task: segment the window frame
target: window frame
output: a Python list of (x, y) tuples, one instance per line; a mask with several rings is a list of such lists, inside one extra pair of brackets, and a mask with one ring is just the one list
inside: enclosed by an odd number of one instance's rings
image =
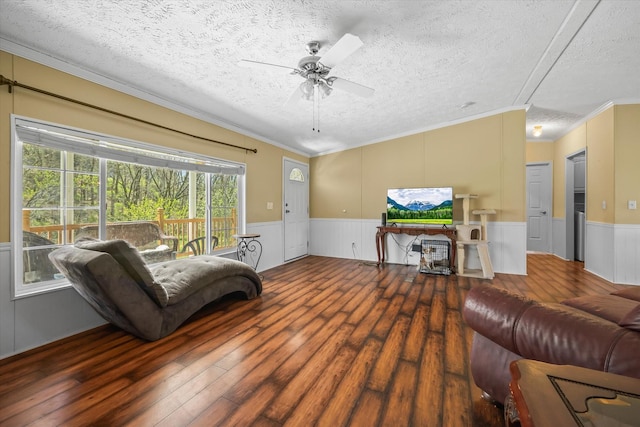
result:
[[(58, 150), (97, 157), (102, 165), (109, 160), (142, 164), (146, 166), (188, 171), (205, 172), (205, 183), (216, 173), (225, 173), (237, 176), (237, 208), (238, 233), (243, 232), (246, 227), (246, 165), (241, 163), (139, 141), (114, 136), (18, 115), (11, 114), (11, 188), (10, 205), (11, 263), (12, 300), (67, 288), (71, 286), (66, 278), (25, 284), (23, 278), (23, 235), (22, 224), (23, 202), (23, 142), (39, 145)], [(101, 166), (99, 176), (99, 191), (100, 195), (99, 224), (101, 229), (106, 228), (107, 219), (105, 198), (106, 194), (106, 168)], [(206, 187), (206, 214), (207, 234), (210, 234), (210, 217), (211, 203), (208, 184)], [(36, 141), (22, 140), (20, 133), (30, 135), (40, 134), (45, 136)], [(44, 131), (60, 131), (64, 136), (57, 135), (49, 139)], [(92, 149), (91, 143), (86, 142), (78, 149), (78, 139), (94, 140)], [(31, 132), (26, 128), (30, 126), (41, 130)], [(71, 141), (65, 146), (65, 139)]]

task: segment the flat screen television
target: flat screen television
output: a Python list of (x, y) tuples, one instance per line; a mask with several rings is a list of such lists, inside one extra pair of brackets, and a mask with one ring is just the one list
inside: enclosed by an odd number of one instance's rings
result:
[(449, 225), (453, 223), (453, 187), (426, 187), (424, 188), (402, 188), (388, 189), (387, 196), (387, 222), (401, 224), (440, 225)]

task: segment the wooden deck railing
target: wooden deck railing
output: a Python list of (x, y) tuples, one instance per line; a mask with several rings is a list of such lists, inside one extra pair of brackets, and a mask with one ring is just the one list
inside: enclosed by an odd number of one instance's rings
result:
[[(205, 235), (205, 218), (175, 219), (168, 219), (164, 217), (164, 209), (158, 208), (155, 222), (159, 225), (166, 235), (178, 237), (178, 250), (181, 250), (184, 245), (189, 241), (197, 237)], [(88, 223), (76, 224), (67, 224), (66, 227), (61, 224), (57, 224), (42, 226), (32, 226), (30, 222), (30, 210), (23, 210), (22, 226), (24, 231), (28, 231), (39, 235), (57, 244), (73, 242), (75, 238), (76, 231), (82, 227), (89, 225), (97, 225)], [(237, 225), (236, 212), (234, 208), (230, 217), (216, 218), (212, 218), (212, 235), (217, 236), (219, 242), (217, 248), (235, 248), (236, 242), (232, 236), (237, 233)]]

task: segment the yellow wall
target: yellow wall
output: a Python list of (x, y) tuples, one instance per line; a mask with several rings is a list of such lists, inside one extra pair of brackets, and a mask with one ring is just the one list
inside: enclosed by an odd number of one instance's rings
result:
[[(9, 241), (10, 214), (10, 189), (11, 185), (10, 174), (11, 157), (10, 136), (10, 115), (12, 111), (13, 97), (7, 94), (7, 86), (0, 86), (0, 242), (5, 242)], [(8, 78), (12, 78), (12, 56), (4, 52), (0, 51), (0, 74)]]
[[(553, 151), (554, 173), (553, 195), (554, 199), (554, 218), (561, 218), (565, 216), (565, 158), (586, 148), (587, 168), (586, 214), (589, 221), (611, 224), (640, 224), (640, 210), (631, 210), (626, 206), (629, 200), (640, 201), (640, 169), (637, 164), (640, 154), (640, 145), (638, 141), (640, 134), (640, 104), (611, 106), (555, 142)], [(527, 143), (527, 162), (539, 161), (547, 157), (547, 150), (540, 147), (535, 143)], [(607, 205), (603, 210), (603, 200)]]
[[(615, 219), (615, 206), (614, 156), (614, 108), (609, 108), (586, 123), (587, 158), (586, 203), (586, 216), (588, 221), (613, 224)], [(606, 202), (606, 208), (603, 209), (602, 201)]]
[(640, 198), (640, 105), (623, 105), (615, 106), (614, 129), (615, 151), (614, 159), (615, 165), (614, 171), (615, 193), (614, 205), (615, 209), (615, 224), (640, 224), (640, 209), (630, 210), (627, 206), (628, 200), (634, 200), (639, 204)]
[[(310, 164), (312, 180), (311, 187), (311, 218), (358, 218), (377, 219), (386, 209), (386, 193), (388, 188), (432, 186), (454, 186), (454, 193), (474, 193), (482, 197), (472, 201), (472, 208), (494, 208), (499, 214), (491, 220), (524, 222), (525, 178), (525, 110), (517, 110), (455, 125), (332, 154), (312, 158)], [(454, 220), (462, 220), (461, 203), (454, 202)]]
[[(525, 153), (526, 143), (526, 116), (525, 111), (515, 111), (502, 114), (502, 130), (500, 151), (502, 155), (500, 160), (502, 193), (500, 203), (496, 209), (500, 210), (497, 221), (526, 222), (526, 157)], [(491, 204), (485, 204), (484, 208), (492, 208)]]
[[(426, 158), (424, 138), (422, 133), (388, 141), (383, 143), (371, 145), (354, 150), (360, 152), (362, 157), (362, 172), (357, 178), (357, 182), (361, 182), (362, 192), (361, 197), (363, 214), (360, 218), (379, 218), (382, 212), (386, 212), (386, 202), (387, 188), (419, 187), (425, 178), (424, 174)], [(434, 187), (448, 185), (444, 182), (440, 182), (433, 185)]]
[(526, 142), (526, 163), (532, 163), (553, 162), (554, 156), (554, 142)]
[(358, 149), (353, 149), (311, 159), (310, 164), (310, 216), (316, 218), (348, 218), (353, 219), (362, 217), (361, 200), (362, 152)]
[[(308, 158), (243, 135), (99, 85), (4, 52), (0, 51), (0, 73), (7, 78), (32, 86), (152, 122), (204, 137), (259, 150), (256, 154), (196, 139), (70, 103), (16, 87), (11, 95), (5, 85), (0, 89), (0, 242), (9, 242), (10, 228), (10, 117), (11, 113), (116, 136), (184, 150), (247, 164), (247, 222), (281, 221), (282, 199), (282, 158), (286, 156), (308, 164)], [(274, 202), (274, 210), (266, 210), (266, 202)]]

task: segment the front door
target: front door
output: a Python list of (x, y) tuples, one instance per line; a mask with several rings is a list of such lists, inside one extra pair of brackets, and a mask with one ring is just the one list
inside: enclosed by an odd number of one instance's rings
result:
[(526, 196), (527, 202), (527, 251), (551, 253), (552, 184), (552, 169), (549, 163), (537, 164), (527, 165), (526, 184), (527, 192)]
[(283, 208), (284, 216), (284, 260), (287, 261), (304, 256), (308, 254), (309, 226), (309, 198), (308, 165), (285, 159), (284, 162), (284, 204)]

